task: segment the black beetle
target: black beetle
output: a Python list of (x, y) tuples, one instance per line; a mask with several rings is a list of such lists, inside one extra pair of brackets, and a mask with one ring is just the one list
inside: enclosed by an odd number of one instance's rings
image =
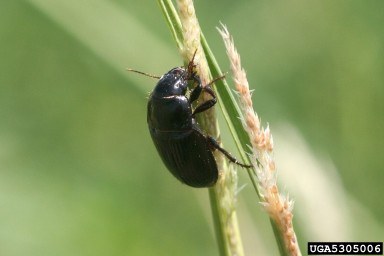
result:
[[(168, 169), (177, 179), (186, 184), (193, 187), (209, 187), (213, 185), (217, 182), (219, 173), (217, 165), (212, 151), (216, 149), (223, 153), (229, 160), (243, 167), (249, 168), (253, 166), (240, 163), (228, 152), (219, 145), (214, 138), (203, 133), (198, 126), (195, 118), (196, 114), (200, 113), (207, 110), (216, 104), (216, 95), (209, 85), (218, 79), (222, 79), (224, 76), (218, 78), (203, 87), (199, 77), (194, 70), (193, 57), (187, 67), (177, 67), (172, 69), (162, 76), (158, 77), (130, 69), (128, 70), (135, 72), (159, 79), (159, 80), (149, 97), (147, 108), (147, 120), (148, 126), (152, 139), (163, 162)], [(212, 98), (199, 105), (193, 110), (191, 104), (195, 102), (203, 91), (210, 94)], [(189, 81), (196, 85), (191, 91), (188, 98), (186, 95)]]

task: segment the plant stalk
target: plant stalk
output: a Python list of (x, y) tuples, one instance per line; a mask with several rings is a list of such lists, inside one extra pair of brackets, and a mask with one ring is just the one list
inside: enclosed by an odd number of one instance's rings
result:
[[(233, 174), (230, 170), (223, 155), (215, 151), (215, 156), (219, 172), (219, 179), (216, 185), (209, 189), (209, 195), (216, 236), (220, 254), (228, 256), (233, 255), (244, 256), (241, 238), (239, 231), (237, 217), (235, 210), (235, 195), (237, 180), (233, 178)], [(204, 85), (209, 83), (211, 78), (211, 73), (201, 45), (200, 37), (201, 33), (195, 13), (192, 0), (178, 0), (179, 11), (177, 12), (170, 0), (158, 0), (160, 6), (171, 30), (173, 36), (184, 58), (184, 63), (188, 63), (195, 51), (197, 51), (195, 60), (197, 65), (196, 69)], [(219, 138), (219, 132), (215, 109), (211, 109), (199, 115), (198, 120), (199, 126), (208, 134), (215, 138)], [(207, 100), (203, 94), (202, 101)]]

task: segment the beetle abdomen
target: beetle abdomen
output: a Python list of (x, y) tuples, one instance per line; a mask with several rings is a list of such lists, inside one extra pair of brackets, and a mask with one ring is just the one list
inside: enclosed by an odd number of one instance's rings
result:
[(218, 171), (216, 162), (212, 152), (208, 146), (204, 135), (194, 129), (186, 131), (165, 132), (154, 129), (150, 129), (151, 136), (161, 158), (168, 169), (177, 179), (186, 184), (193, 187), (208, 187), (214, 185), (218, 178)]

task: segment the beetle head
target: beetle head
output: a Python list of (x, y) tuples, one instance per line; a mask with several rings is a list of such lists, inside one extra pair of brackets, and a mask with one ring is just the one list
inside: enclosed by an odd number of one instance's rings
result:
[(187, 70), (183, 67), (177, 67), (172, 69), (162, 76), (155, 87), (154, 92), (155, 95), (159, 97), (167, 97), (181, 95), (185, 95), (187, 90), (188, 83), (187, 80), (188, 74)]

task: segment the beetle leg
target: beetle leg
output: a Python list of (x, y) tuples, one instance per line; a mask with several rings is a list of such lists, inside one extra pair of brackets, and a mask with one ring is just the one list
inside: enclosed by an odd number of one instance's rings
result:
[(214, 84), (217, 80), (224, 79), (225, 77), (225, 73), (224, 75), (217, 77), (210, 82), (205, 86), (203, 87), (201, 84), (201, 80), (196, 74), (193, 78), (197, 83), (198, 84), (191, 93), (190, 99), (190, 103), (191, 103), (196, 100), (200, 95), (203, 90), (208, 93), (213, 97), (209, 100), (196, 107), (192, 115), (193, 116), (198, 113), (202, 112), (212, 107), (216, 104), (217, 100), (217, 98), (213, 90), (211, 89), (210, 85)]
[(192, 78), (195, 82), (196, 80), (197, 85), (192, 91), (190, 95), (189, 102), (191, 103), (198, 99), (198, 98), (200, 95), (203, 89), (203, 86), (201, 85), (201, 81), (199, 77), (196, 75)]
[(213, 90), (209, 87), (204, 87), (203, 90), (208, 93), (212, 96), (212, 99), (209, 100), (196, 107), (192, 115), (193, 116), (197, 114), (198, 113), (205, 111), (210, 108), (214, 106), (216, 104), (217, 100), (216, 96)]
[(227, 151), (221, 147), (220, 146), (216, 140), (212, 137), (208, 135), (209, 136), (205, 136), (208, 144), (214, 149), (216, 149), (218, 150), (226, 156), (228, 160), (242, 167), (248, 168), (252, 168), (254, 166), (252, 165), (248, 165), (240, 162)]

